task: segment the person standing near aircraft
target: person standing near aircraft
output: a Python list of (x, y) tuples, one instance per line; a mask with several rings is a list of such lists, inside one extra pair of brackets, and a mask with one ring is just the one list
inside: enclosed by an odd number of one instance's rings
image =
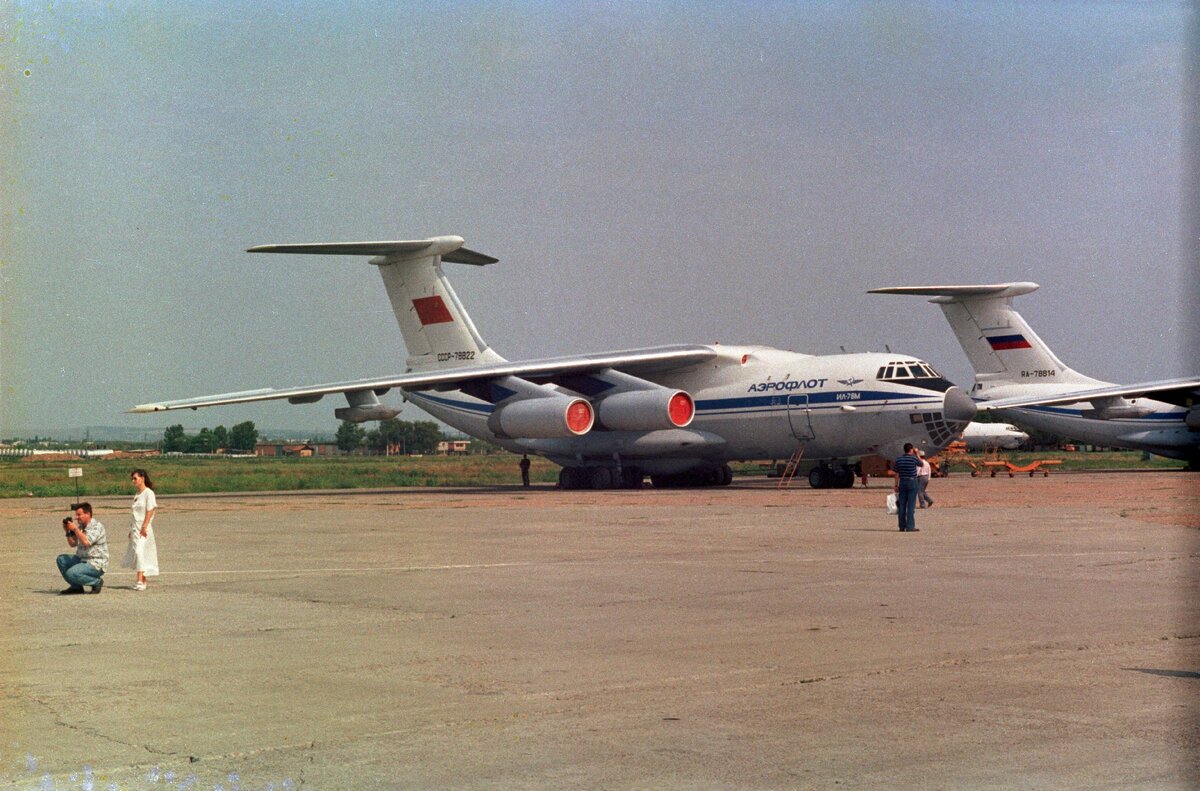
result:
[(519, 463), (523, 487), (530, 487), (530, 470), (531, 462), (526, 454)]
[(144, 591), (146, 587), (146, 577), (159, 575), (156, 542), (153, 531), (152, 522), (156, 507), (156, 498), (147, 472), (143, 469), (136, 469), (131, 474), (131, 478), (137, 490), (132, 506), (132, 520), (128, 546), (123, 565), (136, 571), (135, 591)]
[(100, 520), (93, 518), (91, 505), (85, 501), (72, 506), (75, 513), (74, 521), (69, 518), (62, 520), (67, 544), (76, 550), (74, 554), (60, 554), (56, 560), (59, 572), (71, 587), (61, 591), (61, 595), (83, 594), (85, 585), (91, 585), (93, 594), (101, 593), (103, 582), (102, 577), (106, 570), (109, 556), (105, 529)]
[(897, 496), (897, 510), (900, 532), (918, 532), (915, 523), (915, 509), (918, 487), (917, 475), (920, 465), (920, 461), (916, 454), (914, 446), (910, 443), (905, 443), (903, 447), (904, 453), (893, 462), (893, 471), (895, 475), (894, 490)]
[(927, 495), (927, 489), (932, 473), (931, 463), (925, 457), (925, 453), (918, 450), (919, 466), (917, 476), (918, 485), (917, 496), (917, 506), (922, 509), (933, 507), (934, 501)]

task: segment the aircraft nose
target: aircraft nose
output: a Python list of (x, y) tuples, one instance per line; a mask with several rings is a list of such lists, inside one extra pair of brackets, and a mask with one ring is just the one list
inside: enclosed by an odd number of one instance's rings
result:
[(974, 402), (960, 388), (956, 386), (948, 389), (945, 394), (943, 413), (946, 420), (967, 423), (974, 419), (977, 413), (977, 408)]

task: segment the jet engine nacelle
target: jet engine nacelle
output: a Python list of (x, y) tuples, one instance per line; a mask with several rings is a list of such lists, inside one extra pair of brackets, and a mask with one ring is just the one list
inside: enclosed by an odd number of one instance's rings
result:
[(587, 433), (592, 428), (595, 417), (591, 404), (583, 398), (548, 397), (544, 398), (525, 398), (497, 407), (488, 420), (488, 427), (494, 434), (511, 438), (558, 438), (580, 436)]
[(665, 389), (639, 390), (616, 393), (603, 399), (596, 404), (597, 416), (604, 427), (616, 431), (650, 431), (688, 427), (695, 415), (694, 401), (687, 392)]
[(400, 414), (400, 410), (379, 404), (372, 406), (353, 406), (334, 409), (335, 418), (339, 420), (357, 423), (372, 421), (382, 421), (391, 419)]
[[(335, 409), (335, 417), (340, 420), (358, 423), (369, 421), (380, 421), (392, 419), (399, 414), (400, 410), (384, 406), (377, 397), (388, 390), (375, 391), (371, 389), (357, 391), (350, 391), (345, 394), (349, 407)], [(319, 400), (321, 396), (317, 395), (314, 400)], [(288, 399), (295, 403), (298, 399)]]

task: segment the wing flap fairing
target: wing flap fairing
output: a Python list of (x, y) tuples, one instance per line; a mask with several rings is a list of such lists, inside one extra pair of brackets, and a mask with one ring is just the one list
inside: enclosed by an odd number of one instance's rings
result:
[(1109, 399), (1150, 397), (1159, 401), (1185, 407), (1190, 407), (1200, 402), (1200, 379), (1195, 376), (1165, 380), (1076, 390), (1036, 396), (1018, 396), (977, 402), (980, 410), (986, 411), (1035, 406), (1049, 406), (1087, 402), (1104, 401)]

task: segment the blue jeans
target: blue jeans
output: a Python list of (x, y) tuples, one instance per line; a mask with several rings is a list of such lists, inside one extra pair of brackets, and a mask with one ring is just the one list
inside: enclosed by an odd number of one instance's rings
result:
[(917, 477), (918, 485), (918, 492), (917, 499), (919, 507), (925, 508), (934, 505), (933, 500), (927, 494), (927, 487), (931, 476), (924, 476), (920, 475)]
[(918, 483), (916, 477), (910, 478), (900, 478), (898, 482), (897, 502), (899, 530), (906, 531), (915, 528), (915, 509), (917, 497)]
[(104, 572), (96, 569), (80, 558), (71, 554), (62, 554), (57, 557), (56, 562), (60, 573), (72, 588), (81, 589), (85, 586), (94, 586), (100, 582)]

